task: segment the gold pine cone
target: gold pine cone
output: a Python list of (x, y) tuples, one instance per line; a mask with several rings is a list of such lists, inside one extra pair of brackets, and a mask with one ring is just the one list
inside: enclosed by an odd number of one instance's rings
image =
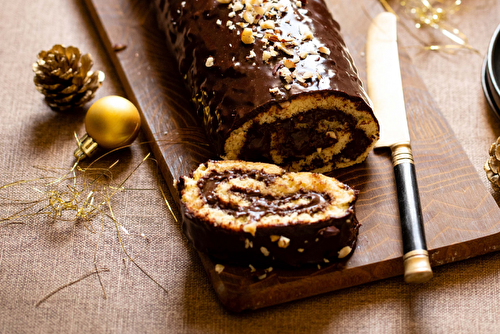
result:
[(90, 71), (93, 65), (93, 61), (90, 54), (81, 54), (78, 48), (72, 46), (66, 47), (59, 45), (54, 45), (51, 50), (39, 52), (37, 61), (33, 65), (33, 70), (35, 73), (34, 82), (38, 91), (43, 94), (48, 105), (55, 110), (63, 111), (73, 107), (77, 107), (81, 106), (93, 98), (97, 89), (100, 87), (104, 79), (104, 73), (100, 71)]
[(493, 187), (496, 191), (500, 191), (500, 137), (498, 137), (496, 141), (492, 144), (489, 150), (489, 154), (490, 156), (484, 165), (484, 169), (486, 173), (488, 179), (491, 183)]

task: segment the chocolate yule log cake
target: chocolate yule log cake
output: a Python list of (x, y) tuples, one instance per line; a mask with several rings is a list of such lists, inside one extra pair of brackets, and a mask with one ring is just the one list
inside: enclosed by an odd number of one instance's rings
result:
[(177, 185), (181, 198), (181, 208), (184, 232), (197, 250), (207, 253), (223, 263), (247, 265), (299, 266), (304, 264), (325, 263), (336, 261), (347, 257), (355, 247), (359, 226), (354, 210), (354, 204), (357, 198), (357, 192), (346, 185), (333, 178), (321, 174), (308, 172), (287, 172), (277, 165), (262, 163), (222, 160), (203, 163), (189, 176), (182, 177)]
[(184, 77), (207, 133), (218, 155), (223, 158), (275, 163), (291, 171), (305, 171), (325, 172), (363, 162), (379, 137), (379, 126), (352, 59), (340, 34), (339, 24), (332, 18), (323, 0), (155, 0), (161, 23), (178, 62), (180, 72)]

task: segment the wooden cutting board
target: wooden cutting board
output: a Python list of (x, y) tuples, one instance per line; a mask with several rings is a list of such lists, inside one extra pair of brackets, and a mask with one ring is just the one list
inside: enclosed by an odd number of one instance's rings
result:
[[(169, 52), (163, 32), (159, 30), (154, 9), (145, 0), (86, 0), (90, 12), (129, 97), (140, 108), (144, 122), (143, 130), (151, 142), (151, 148), (160, 164), (162, 172), (174, 197), (178, 197), (172, 182), (213, 156), (196, 118), (186, 90), (177, 70), (177, 64)], [(423, 210), (427, 240), (433, 267), (494, 251), (500, 243), (500, 210), (480, 180), (475, 170), (411, 63), (407, 54), (400, 52), (404, 91)], [(231, 311), (259, 308), (403, 274), (401, 235), (395, 186), (389, 150), (371, 152), (365, 163), (350, 168), (336, 171), (333, 175), (361, 192), (356, 207), (358, 218), (362, 225), (356, 250), (347, 263), (299, 270), (274, 270), (263, 281), (256, 278), (263, 272), (251, 273), (249, 268), (227, 267), (220, 275), (214, 271), (215, 264), (206, 254), (200, 254), (203, 264), (222, 303)], [(367, 30), (372, 18), (383, 10), (377, 0), (348, 1), (327, 0), (331, 13), (340, 22), (344, 36), (362, 77), (366, 78), (364, 53)], [(115, 51), (118, 45), (127, 45), (123, 51)]]

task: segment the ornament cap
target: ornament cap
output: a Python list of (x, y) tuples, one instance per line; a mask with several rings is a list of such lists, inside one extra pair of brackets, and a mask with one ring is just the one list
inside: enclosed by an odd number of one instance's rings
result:
[(98, 145), (87, 133), (81, 138), (77, 139), (78, 143), (78, 147), (74, 152), (74, 156), (79, 160), (86, 158), (84, 157), (89, 157), (93, 155), (97, 149)]

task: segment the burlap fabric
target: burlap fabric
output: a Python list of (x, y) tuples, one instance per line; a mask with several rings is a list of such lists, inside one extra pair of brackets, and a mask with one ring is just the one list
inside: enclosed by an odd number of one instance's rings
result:
[[(39, 217), (23, 219), (22, 223), (0, 227), (0, 333), (324, 333), (495, 333), (500, 326), (500, 254), (496, 253), (436, 268), (434, 279), (426, 285), (412, 286), (404, 284), (399, 277), (256, 311), (236, 315), (226, 312), (218, 302), (199, 260), (174, 222), (163, 200), (159, 187), (166, 188), (153, 162), (146, 162), (127, 182), (126, 189), (113, 200), (116, 217), (129, 233), (122, 232), (124, 245), (146, 272), (167, 289), (167, 294), (124, 257), (113, 223), (106, 221), (96, 250), (98, 233), (92, 233), (81, 224), (55, 222)], [(76, 46), (93, 55), (96, 69), (104, 70), (108, 77), (95, 98), (124, 93), (86, 9), (82, 1), (51, 0), (16, 1), (0, 0), (0, 185), (44, 174), (36, 166), (69, 169), (73, 163), (72, 154), (75, 147), (73, 132), (83, 134), (84, 110), (76, 113), (55, 113), (47, 107), (33, 85), (31, 67), (38, 52), (57, 43)], [(500, 122), (487, 107), (480, 84), (481, 66), (492, 33), (500, 20), (500, 2), (491, 0), (463, 1), (462, 10), (452, 18), (482, 55), (466, 51), (449, 54), (422, 51), (411, 36), (401, 38), (429, 89), (483, 180), (487, 184), (482, 168), (490, 145), (500, 134)], [(148, 146), (136, 144), (131, 149), (108, 158), (105, 164), (120, 159), (113, 174), (118, 179), (127, 175), (148, 153)], [(110, 271), (101, 273), (106, 299), (95, 274), (61, 290), (36, 307), (36, 303), (56, 289), (76, 280), (94, 270), (94, 253), (99, 267)], [(422, 39), (444, 42), (438, 35), (417, 32)], [(14, 208), (3, 206), (0, 211), (2, 217)], [(102, 222), (98, 221), (93, 224), (99, 230)]]

